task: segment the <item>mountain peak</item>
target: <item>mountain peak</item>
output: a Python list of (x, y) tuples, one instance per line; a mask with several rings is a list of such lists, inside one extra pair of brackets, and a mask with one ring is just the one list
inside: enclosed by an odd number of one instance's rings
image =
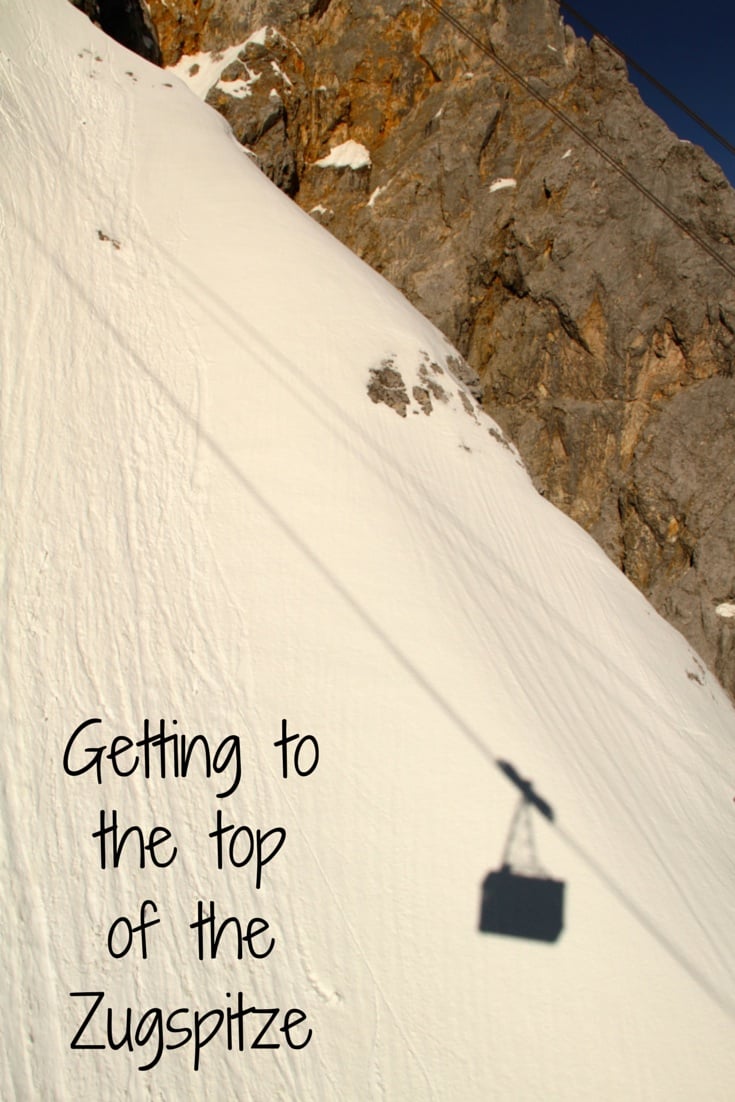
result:
[[(7, 625), (0, 758), (6, 899), (0, 945), (5, 976), (0, 1093), (4, 1098), (322, 1100), (405, 1098), (515, 1099), (728, 1098), (733, 1080), (732, 803), (733, 706), (687, 642), (665, 622), (584, 531), (537, 493), (513, 445), (477, 401), (471, 365), (403, 296), (265, 178), (225, 124), (172, 75), (121, 48), (65, 2), (7, 0), (0, 71), (5, 137), (0, 192), (2, 263), (3, 464), (10, 534), (3, 586)], [(528, 182), (521, 165), (488, 171), (493, 203), (512, 204)], [(509, 261), (506, 280), (533, 297), (535, 273), (521, 265), (534, 239), (516, 222), (518, 273)], [(567, 323), (594, 350), (594, 337), (569, 308)]]
[[(735, 640), (716, 608), (734, 596), (735, 521), (729, 505), (733, 475), (728, 447), (707, 459), (706, 423), (732, 404), (733, 336), (732, 270), (735, 266), (735, 197), (722, 172), (698, 147), (680, 141), (641, 101), (620, 57), (599, 37), (588, 45), (574, 35), (550, 0), (499, 1), (480, 19), (473, 5), (453, 5), (450, 23), (421, 0), (393, 5), (258, 3), (247, 8), (222, 0), (206, 6), (151, 0), (150, 11), (165, 62), (221, 112), (265, 173), (317, 220), (401, 290), (459, 349), (481, 381), (483, 405), (516, 443), (539, 490), (590, 532), (618, 566), (692, 643), (732, 694), (735, 684)], [(330, 165), (331, 151), (352, 144), (366, 150), (361, 164)], [(692, 454), (700, 455), (687, 480), (672, 482), (664, 463), (684, 464)], [(272, 38), (253, 40), (267, 26)]]

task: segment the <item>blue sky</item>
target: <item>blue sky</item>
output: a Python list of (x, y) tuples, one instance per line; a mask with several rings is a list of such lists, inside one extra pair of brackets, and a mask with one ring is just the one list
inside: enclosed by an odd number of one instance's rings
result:
[[(735, 146), (735, 2), (731, 0), (704, 0), (700, 4), (676, 5), (658, 0), (569, 0), (576, 10), (665, 85), (731, 143)], [(727, 151), (631, 68), (630, 79), (638, 86), (645, 101), (662, 116), (675, 133), (704, 147), (735, 184), (735, 156)], [(590, 34), (562, 7), (562, 16), (585, 38)]]

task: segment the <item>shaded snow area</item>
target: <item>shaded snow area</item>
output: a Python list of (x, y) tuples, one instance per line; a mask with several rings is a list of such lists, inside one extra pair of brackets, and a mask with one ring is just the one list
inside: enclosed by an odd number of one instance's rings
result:
[[(536, 494), (517, 456), (453, 375), (453, 350), (401, 297), (284, 197), (243, 155), (221, 120), (179, 81), (115, 46), (64, 0), (4, 0), (0, 84), (4, 158), (0, 174), (2, 457), (6, 507), (2, 721), (2, 1098), (8, 1100), (198, 1100), (226, 1101), (730, 1099), (735, 1078), (734, 710), (696, 657), (579, 529)], [(564, 885), (562, 926), (544, 940), (530, 927), (529, 895), (505, 934), (480, 930), (482, 881), (498, 866), (525, 777), (538, 860), (525, 839), (527, 875), (494, 879), (560, 894), (536, 866)], [(402, 417), (389, 401), (402, 386), (409, 398)]]

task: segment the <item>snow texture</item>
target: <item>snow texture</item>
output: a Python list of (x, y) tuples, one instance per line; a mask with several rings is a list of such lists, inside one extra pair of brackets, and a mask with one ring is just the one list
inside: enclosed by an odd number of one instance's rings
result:
[(362, 144), (350, 139), (331, 149), (326, 156), (315, 162), (316, 166), (324, 168), (330, 167), (337, 168), (350, 168), (357, 170), (371, 165), (371, 158), (368, 149)]
[(517, 186), (517, 181), (513, 178), (496, 178), (490, 185), (489, 190), (491, 193), (496, 191), (514, 188)]
[[(245, 156), (219, 117), (180, 83), (112, 43), (65, 0), (3, 0), (0, 75), (4, 170), (0, 173), (2, 454), (6, 516), (0, 830), (5, 897), (0, 923), (3, 985), (0, 1095), (7, 1100), (210, 1100), (323, 1102), (351, 1100), (729, 1100), (735, 1079), (734, 716), (731, 705), (681, 637), (662, 621), (584, 533), (537, 494), (513, 451), (452, 374), (448, 343), (393, 290), (276, 190)], [(554, 808), (554, 822), (533, 811), (540, 861), (566, 888), (564, 931), (554, 944), (478, 932), (481, 882), (499, 864), (518, 791), (498, 761), (508, 761)], [(208, 779), (197, 761), (184, 779), (132, 758), (146, 721), (240, 747), (242, 777), (228, 796), (233, 766)], [(118, 869), (100, 867), (97, 830), (101, 808), (125, 825), (169, 827), (179, 852), (171, 866), (139, 869), (126, 851)], [(263, 917), (276, 944), (267, 958), (237, 953), (227, 929), (216, 960), (197, 960), (194, 921), (199, 900), (222, 916)], [(233, 1005), (240, 991), (247, 1007), (281, 1008), (264, 1050), (253, 1050), (250, 1018), (242, 1052), (219, 1029), (194, 1065), (193, 1014)], [(216, 868), (213, 837), (217, 810), (227, 822), (288, 833), (257, 887), (253, 866)], [(284, 717), (289, 731), (318, 738), (320, 762), (311, 776), (282, 778), (278, 741)], [(154, 916), (147, 899), (158, 907), (143, 960), (139, 941), (119, 960), (108, 949), (108, 931), (118, 917)], [(400, 374), (409, 402), (404, 418), (366, 393), (373, 370)], [(91, 717), (70, 756), (74, 769), (100, 761), (100, 772), (66, 773), (62, 758), (74, 730)], [(104, 1005), (82, 1032), (83, 1049), (70, 1046), (94, 1000), (69, 993), (101, 991)], [(107, 1043), (105, 1010), (119, 1040), (131, 1007), (132, 1049)], [(293, 1031), (294, 1048), (278, 1030), (288, 1007), (308, 1015)], [(158, 1060), (154, 1007), (173, 1014)], [(121, 953), (124, 923), (110, 944)]]
[(367, 206), (371, 208), (374, 207), (376, 201), (382, 193), (386, 191), (388, 185), (376, 187), (372, 192), (368, 200)]

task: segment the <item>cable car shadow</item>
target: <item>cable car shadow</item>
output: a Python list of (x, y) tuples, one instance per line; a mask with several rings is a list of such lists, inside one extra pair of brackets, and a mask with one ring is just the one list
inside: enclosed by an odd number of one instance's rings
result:
[(488, 873), (483, 882), (479, 926), (479, 931), (552, 943), (557, 941), (563, 929), (565, 883), (551, 878), (542, 867), (537, 857), (530, 811), (534, 807), (552, 822), (554, 817), (552, 807), (534, 792), (531, 783), (521, 778), (510, 763), (499, 761), (498, 766), (519, 789), (520, 795), (508, 832), (501, 867)]

